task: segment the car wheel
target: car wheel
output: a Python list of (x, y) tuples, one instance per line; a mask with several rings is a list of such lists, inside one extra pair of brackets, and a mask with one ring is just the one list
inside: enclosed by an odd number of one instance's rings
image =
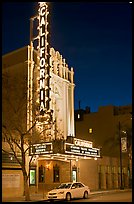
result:
[(88, 197), (88, 192), (86, 191), (85, 190), (83, 198), (84, 197), (86, 200)]
[(66, 195), (66, 200), (69, 201), (71, 200), (71, 195), (72, 194), (68, 193)]

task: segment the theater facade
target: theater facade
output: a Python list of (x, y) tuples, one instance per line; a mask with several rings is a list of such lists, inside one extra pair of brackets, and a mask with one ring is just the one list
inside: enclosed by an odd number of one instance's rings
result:
[[(38, 109), (35, 114), (31, 104), (29, 102), (27, 117), (29, 119), (35, 115), (36, 121), (36, 131), (42, 131), (41, 138), (41, 143), (37, 143), (33, 144), (30, 150), (29, 155), (34, 155), (35, 159), (36, 166), (35, 170), (38, 175), (36, 178), (38, 184), (38, 188), (41, 188), (42, 181), (49, 189), (60, 183), (79, 179), (79, 175), (80, 170), (77, 163), (80, 159), (96, 158), (100, 157), (100, 149), (93, 147), (92, 142), (82, 140), (75, 138), (74, 117), (74, 90), (75, 86), (74, 81), (74, 71), (72, 67), (70, 69), (60, 53), (54, 50), (54, 48), (50, 48), (49, 38), (49, 9), (47, 3), (39, 2), (39, 8), (37, 18), (39, 22), (38, 29), (39, 33), (37, 37), (38, 41), (37, 58), (38, 59), (36, 64), (37, 70), (35, 75), (36, 87), (38, 91), (38, 94), (36, 94), (32, 97), (38, 104)], [(32, 59), (34, 47), (34, 42), (35, 38), (31, 38), (31, 47), (30, 45), (31, 57), (29, 67), (29, 77), (31, 85), (30, 88), (32, 87), (33, 82), (30, 77), (34, 74), (32, 73), (33, 67), (33, 59)], [(32, 125), (30, 120), (26, 122), (28, 122), (28, 128)], [(29, 89), (29, 96), (32, 91), (33, 90)], [(33, 23), (36, 17), (30, 22)]]
[[(74, 73), (71, 67), (71, 71), (60, 54), (52, 48), (50, 49), (51, 57), (51, 63), (55, 65), (50, 68), (51, 81), (50, 86), (50, 108), (45, 116), (38, 113), (40, 109), (34, 106), (38, 104), (39, 108), (40, 93), (40, 70), (37, 62), (38, 58), (37, 51), (32, 48), (34, 47), (27, 46), (14, 51), (3, 56), (2, 62), (3, 64), (3, 73), (8, 73), (12, 77), (8, 79), (11, 83), (15, 82), (16, 77), (18, 82), (17, 85), (13, 85), (13, 93), (10, 85), (8, 93), (11, 100), (16, 102), (12, 103), (15, 105), (17, 101), (21, 102), (18, 97), (22, 98), (21, 91), (21, 87), (18, 83), (27, 83), (23, 86), (31, 87), (27, 89), (26, 104), (23, 109), (23, 114), (19, 117), (27, 116), (23, 119), (26, 123), (25, 126), (28, 131), (32, 125), (36, 117), (36, 125), (34, 129), (32, 129), (32, 136), (36, 142), (32, 144), (27, 157), (27, 168), (30, 173), (29, 184), (31, 189), (38, 191), (44, 188), (50, 189), (58, 185), (62, 182), (75, 181), (82, 181), (81, 177), (87, 177), (86, 180), (87, 185), (92, 181), (89, 177), (89, 183), (87, 179), (89, 176), (90, 171), (87, 166), (87, 161), (91, 167), (92, 162), (97, 163), (96, 159), (100, 157), (100, 149), (93, 146), (93, 142), (75, 138), (74, 117), (74, 83), (73, 79)], [(23, 193), (22, 182), (23, 184), (23, 179), (20, 166), (13, 160), (4, 156), (2, 161), (3, 187), (3, 194), (5, 191), (5, 196), (10, 195), (10, 193), (7, 195), (7, 190), (10, 192), (9, 188), (11, 188), (11, 196), (14, 195), (12, 191), (14, 186), (12, 178), (16, 179), (16, 187), (19, 193)], [(5, 102), (3, 108), (4, 115), (7, 120), (13, 119), (13, 114), (8, 111)], [(85, 174), (85, 169), (81, 170), (82, 161), (86, 161), (84, 165), (87, 169), (87, 174)], [(28, 162), (30, 159), (33, 155), (32, 164), (30, 167)], [(6, 143), (3, 139), (2, 146), (6, 148)], [(40, 133), (40, 137), (36, 140), (36, 133)], [(33, 61), (28, 57), (33, 55)], [(96, 182), (93, 182), (93, 185), (99, 186)], [(10, 185), (6, 185), (11, 178)], [(32, 81), (30, 75), (34, 76)], [(34, 87), (35, 91), (30, 90)], [(30, 70), (34, 70), (33, 74)], [(24, 81), (25, 77), (28, 81)], [(26, 86), (29, 82), (30, 86)], [(28, 100), (30, 96), (32, 99)], [(51, 117), (48, 118), (47, 114)], [(31, 49), (33, 52), (31, 55)], [(29, 66), (34, 65), (34, 67)], [(3, 88), (4, 90), (4, 83)]]
[[(30, 133), (32, 137), (32, 141), (30, 146), (29, 153), (26, 158), (27, 164), (27, 170), (30, 174), (29, 181), (30, 189), (37, 192), (44, 189), (51, 189), (63, 182), (74, 181), (81, 181), (88, 185), (94, 189), (98, 189), (98, 184), (97, 175), (94, 174), (94, 179), (90, 176), (93, 170), (97, 172), (97, 158), (100, 158), (100, 149), (93, 146), (93, 142), (75, 138), (74, 115), (74, 90), (75, 86), (74, 81), (74, 72), (73, 67), (69, 68), (67, 63), (60, 53), (53, 48), (50, 47), (49, 41), (48, 18), (49, 13), (47, 3), (39, 2), (39, 6), (38, 15), (30, 20), (30, 27), (31, 29), (35, 19), (38, 20), (38, 36), (34, 37), (32, 28), (30, 31), (30, 45), (19, 49), (7, 54), (2, 57), (2, 74), (8, 74), (8, 83), (3, 83), (3, 94), (7, 93), (14, 105), (14, 107), (18, 105), (21, 99), (24, 100), (25, 106), (22, 105), (23, 109), (20, 113), (20, 117), (24, 126), (27, 131), (31, 129)], [(23, 194), (23, 178), (21, 168), (16, 161), (3, 154), (2, 161), (2, 186), (3, 196), (17, 196)], [(3, 120), (13, 120), (14, 116), (11, 110), (5, 101), (3, 99)], [(6, 143), (3, 137), (2, 146), (3, 148), (7, 148)], [(36, 48), (34, 44), (35, 40), (39, 41)], [(27, 94), (23, 97), (24, 88)], [(29, 162), (32, 156), (32, 162), (29, 167)], [(35, 124), (34, 128), (31, 127)]]

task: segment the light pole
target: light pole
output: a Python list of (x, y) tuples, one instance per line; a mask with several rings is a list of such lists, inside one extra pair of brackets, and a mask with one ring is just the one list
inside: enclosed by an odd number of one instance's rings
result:
[(120, 147), (120, 181), (121, 181), (120, 185), (120, 189), (124, 189), (123, 185), (122, 172), (122, 152), (121, 139), (121, 129), (120, 120), (119, 122), (119, 133)]
[(122, 140), (123, 138), (121, 136), (121, 124), (119, 120), (119, 142), (120, 146), (119, 144), (120, 148), (120, 189), (124, 189), (123, 181), (122, 172), (122, 168), (123, 170), (122, 165), (122, 152), (126, 152), (128, 151), (127, 148), (127, 143), (125, 140), (126, 143), (125, 144), (126, 148), (125, 151), (123, 151), (123, 147)]

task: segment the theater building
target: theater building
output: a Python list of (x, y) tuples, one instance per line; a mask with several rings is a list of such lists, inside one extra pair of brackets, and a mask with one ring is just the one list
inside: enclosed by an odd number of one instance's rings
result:
[[(100, 189), (113, 188), (112, 183), (106, 184), (100, 185), (100, 180), (104, 180), (104, 176), (100, 178), (101, 170), (100, 165), (103, 163), (107, 163), (107, 172), (111, 181), (110, 171), (110, 164), (119, 166), (119, 160), (115, 158), (102, 158), (101, 156), (100, 147), (93, 145), (95, 144), (90, 138), (86, 138), (83, 131), (80, 138), (76, 136), (75, 132), (74, 113), (74, 91), (75, 87), (74, 78), (74, 72), (73, 67), (69, 68), (67, 63), (60, 53), (50, 46), (49, 41), (49, 33), (47, 29), (48, 5), (43, 2), (39, 2), (39, 9), (37, 18), (39, 22), (39, 34), (36, 39), (38, 39), (38, 45), (35, 49), (34, 42), (35, 38), (33, 38), (31, 29), (30, 45), (24, 47), (7, 54), (2, 57), (2, 125), (5, 124), (12, 128), (13, 123), (17, 127), (14, 131), (17, 140), (17, 131), (20, 131), (20, 127), (25, 132), (27, 131), (31, 139), (26, 142), (31, 146), (26, 158), (27, 170), (30, 174), (29, 183), (31, 191), (39, 192), (45, 189), (51, 189), (63, 182), (74, 181), (80, 181), (89, 186), (91, 190), (96, 190)], [(5, 153), (9, 147), (2, 133), (2, 149), (6, 151), (2, 151), (2, 196), (6, 197), (23, 195), (24, 188), (23, 187), (23, 176), (21, 166), (17, 163), (16, 159)], [(113, 170), (115, 184), (114, 188), (118, 188), (117, 175), (119, 174)], [(29, 167), (29, 162), (32, 157), (32, 162)], [(31, 22), (31, 26), (34, 20), (32, 17)]]
[[(19, 142), (18, 133), (22, 135), (27, 132), (27, 137), (25, 140), (25, 148), (30, 145), (29, 154), (26, 155), (26, 168), (30, 175), (29, 180), (30, 189), (38, 192), (39, 190), (50, 189), (58, 185), (63, 182), (74, 181), (79, 181), (85, 175), (85, 172), (81, 171), (81, 165), (79, 162), (84, 159), (87, 160), (100, 158), (100, 149), (93, 146), (92, 142), (78, 139), (75, 137), (74, 122), (74, 73), (73, 68), (70, 69), (60, 53), (51, 48), (49, 43), (48, 20), (48, 7), (47, 3), (39, 2), (39, 8), (37, 17), (31, 18), (30, 23), (30, 45), (19, 49), (7, 54), (2, 57), (2, 125), (10, 130), (12, 128), (14, 146), (18, 155), (21, 153), (18, 147)], [(11, 150), (8, 144), (10, 141), (11, 135), (9, 130), (9, 137), (2, 132), (2, 193), (3, 197), (23, 195), (24, 188), (24, 181), (21, 167), (12, 153), (13, 149)], [(38, 36), (34, 39), (33, 32), (33, 28), (34, 20), (38, 20)], [(92, 181), (93, 188), (97, 187), (96, 182)], [(87, 185), (92, 180), (87, 181), (88, 173), (85, 180)], [(35, 40), (39, 41), (35, 49)], [(31, 158), (32, 160), (31, 164), (29, 163)], [(10, 151), (10, 155), (6, 153)], [(21, 155), (19, 159), (21, 161)]]
[[(81, 181), (88, 185), (91, 190), (119, 188), (120, 186), (120, 162), (115, 151), (111, 152), (115, 155), (110, 155), (106, 154), (106, 147), (102, 145), (105, 138), (113, 132), (113, 124), (115, 128), (118, 123), (117, 117), (123, 121), (127, 119), (131, 110), (131, 108), (122, 109), (121, 113), (117, 114), (116, 108), (112, 106), (105, 107), (101, 107), (98, 112), (92, 113), (86, 110), (77, 110), (74, 117), (74, 89), (75, 85), (73, 80), (74, 74), (73, 68), (69, 69), (65, 61), (60, 54), (52, 48), (50, 52), (51, 58), (51, 62), (54, 66), (51, 67), (51, 101), (50, 106), (53, 111), (51, 119), (52, 121), (47, 123), (47, 118), (41, 117), (38, 113), (40, 110), (34, 107), (39, 103), (39, 68), (37, 60), (37, 51), (29, 46), (27, 46), (7, 54), (2, 57), (2, 75), (3, 79), (2, 88), (2, 117), (2, 124), (5, 120), (9, 123), (13, 123), (15, 120), (12, 108), (13, 107), (17, 109), (20, 118), (26, 129), (29, 129), (30, 123), (30, 116), (37, 117), (36, 127), (36, 131), (42, 132), (39, 138), (35, 139), (36, 135), (33, 130), (33, 136), (36, 142), (32, 146), (27, 159), (27, 167), (30, 174), (29, 184), (31, 191), (39, 192), (45, 189), (51, 189), (62, 182), (73, 181)], [(21, 169), (16, 160), (3, 153), (2, 156), (2, 191), (3, 196), (16, 196), (23, 194), (23, 177)], [(123, 176), (126, 188), (128, 185), (128, 165), (127, 160), (123, 160)], [(7, 148), (7, 143), (4, 137), (2, 139), (2, 149)], [(28, 163), (30, 155), (34, 155), (30, 168), (28, 167)], [(30, 78), (31, 74), (30, 72), (31, 64), (34, 64), (32, 76), (33, 76), (33, 82)], [(35, 91), (32, 91), (32, 100), (28, 100), (31, 92), (30, 87), (34, 87)], [(29, 58), (32, 49), (33, 51), (33, 61)], [(107, 127), (104, 125), (106, 124), (105, 119), (107, 122)], [(32, 110), (28, 107), (33, 107)], [(119, 154), (119, 149), (116, 150)], [(116, 126), (114, 123), (116, 119)]]
[[(37, 51), (30, 46), (27, 46), (7, 54), (2, 57), (2, 74), (3, 78), (2, 89), (3, 101), (2, 99), (3, 124), (6, 120), (8, 124), (15, 121), (15, 120), (12, 108), (18, 110), (19, 118), (25, 129), (29, 129), (36, 117), (36, 125), (32, 132), (34, 141), (36, 141), (32, 146), (28, 156), (34, 155), (31, 167), (29, 168), (30, 176), (29, 184), (31, 189), (38, 191), (44, 188), (50, 189), (56, 186), (60, 183), (74, 180), (77, 181), (83, 181), (94, 188), (98, 188), (97, 178), (92, 180), (89, 176), (94, 164), (96, 169), (96, 159), (100, 157), (100, 149), (93, 146), (93, 142), (75, 138), (74, 117), (74, 73), (73, 68), (69, 69), (65, 61), (60, 54), (52, 48), (50, 50), (50, 62), (51, 66), (50, 71), (50, 89), (51, 87), (50, 96), (50, 110), (48, 111), (48, 115), (41, 115), (39, 107), (40, 95), (40, 70), (38, 62), (38, 56)], [(3, 195), (7, 196), (18, 195), (23, 193), (23, 178), (20, 166), (16, 163), (15, 159), (12, 159), (7, 155), (3, 153), (2, 161)], [(7, 149), (7, 144), (5, 138), (3, 138), (2, 147)], [(37, 141), (35, 132), (41, 133)], [(83, 169), (83, 161), (89, 161), (85, 163), (85, 167)], [(12, 177), (16, 182), (15, 186), (13, 183)], [(14, 191), (14, 186), (19, 191)], [(7, 195), (7, 189), (10, 194)], [(50, 116), (50, 121), (48, 117), (48, 116)]]

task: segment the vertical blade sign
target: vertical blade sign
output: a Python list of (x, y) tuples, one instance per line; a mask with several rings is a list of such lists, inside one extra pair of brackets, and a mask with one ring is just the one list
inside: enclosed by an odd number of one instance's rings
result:
[[(40, 114), (43, 115), (44, 115), (45, 111), (48, 110), (47, 104), (48, 98), (48, 90), (49, 84), (47, 82), (47, 77), (49, 77), (48, 72), (48, 50), (47, 33), (48, 35), (47, 28), (47, 23), (48, 25), (47, 18), (48, 13), (47, 8), (47, 4), (44, 2), (39, 2), (39, 44), (40, 62)], [(46, 85), (47, 83), (48, 87), (46, 87)]]

